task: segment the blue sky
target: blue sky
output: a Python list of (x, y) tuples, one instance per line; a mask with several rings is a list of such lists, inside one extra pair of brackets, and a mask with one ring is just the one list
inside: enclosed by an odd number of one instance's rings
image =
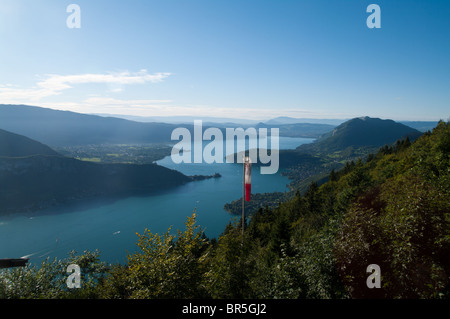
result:
[[(282, 116), (302, 118), (345, 118), (369, 116), (402, 120), (430, 120), (447, 119), (450, 115), (450, 1), (425, 1), (295, 0), (142, 0), (116, 1), (90, 0), (1, 0), (0, 8), (0, 103), (36, 105), (85, 113), (102, 113), (150, 116), (185, 115), (242, 118), (261, 120)], [(81, 7), (81, 29), (68, 29), (66, 7), (73, 2)], [(381, 29), (368, 29), (366, 7), (373, 2), (381, 7)]]

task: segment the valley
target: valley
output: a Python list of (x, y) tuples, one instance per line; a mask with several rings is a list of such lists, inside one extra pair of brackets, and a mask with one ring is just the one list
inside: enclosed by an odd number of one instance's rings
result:
[(135, 164), (151, 164), (171, 154), (172, 147), (165, 144), (101, 144), (99, 145), (89, 145), (67, 146), (54, 147), (55, 151), (62, 155), (84, 161), (89, 161), (101, 163), (112, 163)]

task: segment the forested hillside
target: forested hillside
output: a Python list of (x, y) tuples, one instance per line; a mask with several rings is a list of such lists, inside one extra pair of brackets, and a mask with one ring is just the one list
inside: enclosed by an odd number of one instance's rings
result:
[(380, 147), (386, 144), (390, 145), (400, 138), (404, 138), (408, 137), (413, 140), (420, 136), (422, 132), (392, 120), (383, 120), (378, 118), (362, 117), (352, 119), (343, 123), (331, 131), (321, 136), (315, 143), (302, 145), (297, 148), (301, 150), (315, 153), (319, 153), (336, 151), (340, 151), (350, 147)]
[[(302, 145), (293, 150), (280, 150), (279, 154), (281, 174), (290, 178), (289, 192), (281, 196), (290, 200), (297, 192), (304, 193), (313, 181), (320, 185), (328, 180), (333, 171), (342, 168), (348, 163), (361, 159), (365, 159), (377, 152), (380, 147), (390, 147), (398, 140), (415, 141), (422, 133), (412, 128), (391, 120), (384, 120), (377, 118), (361, 117), (363, 118), (354, 118), (344, 122), (333, 130), (324, 134), (312, 143)], [(251, 205), (247, 205), (246, 213), (253, 214), (258, 207), (265, 206), (273, 207), (277, 205), (279, 196), (274, 200), (274, 194), (254, 194)], [(223, 206), (227, 211), (233, 214), (241, 214), (241, 198)]]
[(40, 143), (26, 137), (10, 132), (0, 129), (0, 157), (21, 157), (33, 155), (43, 155), (52, 156), (59, 155), (58, 153), (46, 145)]
[[(229, 225), (218, 239), (207, 239), (195, 221), (195, 214), (186, 222), (186, 230), (159, 235), (147, 230), (136, 238), (139, 251), (130, 255), (126, 264), (105, 267), (97, 253), (87, 253), (80, 257), (73, 256), (64, 262), (83, 262), (82, 271), (85, 284), (81, 289), (69, 291), (64, 285), (64, 272), (48, 271), (44, 278), (35, 266), (0, 274), (0, 297), (7, 297), (156, 298), (450, 298), (450, 123), (440, 122), (433, 132), (427, 132), (415, 141), (403, 140), (390, 147), (384, 147), (365, 161), (350, 162), (342, 169), (329, 175), (329, 181), (321, 185), (312, 184), (304, 194), (300, 194), (274, 208), (260, 210), (252, 216), (242, 237), (239, 221)], [(369, 274), (365, 271), (370, 264), (378, 264), (381, 270), (381, 288), (369, 289), (365, 283)], [(41, 286), (61, 287), (48, 290), (31, 287), (38, 275), (42, 279)], [(63, 263), (58, 264), (47, 261), (45, 269), (63, 269)]]
[(101, 164), (69, 158), (61, 155), (46, 145), (23, 136), (6, 131), (0, 129), (0, 215), (35, 211), (54, 206), (60, 206), (67, 203), (89, 199), (96, 199), (104, 197), (119, 197), (154, 193), (181, 185), (195, 179), (174, 170), (150, 163), (140, 165), (119, 163)]

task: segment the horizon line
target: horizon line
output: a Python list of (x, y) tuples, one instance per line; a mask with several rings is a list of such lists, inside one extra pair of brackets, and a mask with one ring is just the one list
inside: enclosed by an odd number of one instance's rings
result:
[[(397, 116), (393, 117), (366, 115), (361, 115), (341, 117), (323, 116), (325, 117), (296, 117), (284, 115), (273, 115), (273, 117), (269, 117), (257, 119), (244, 118), (216, 115), (187, 115), (183, 113), (178, 114), (164, 115), (159, 114), (153, 115), (131, 114), (106, 113), (102, 112), (97, 113), (88, 111), (78, 111), (70, 109), (59, 108), (50, 106), (23, 104), (0, 103), (0, 106), (18, 106), (33, 107), (52, 110), (56, 111), (69, 112), (87, 115), (106, 117), (111, 117), (132, 120), (131, 118), (143, 119), (160, 118), (179, 118), (202, 119), (202, 118), (217, 119), (223, 121), (228, 121), (239, 120), (237, 121), (252, 123), (265, 122), (281, 118), (285, 118), (291, 120), (299, 120), (303, 121), (312, 120), (334, 121), (336, 122), (340, 121), (344, 122), (352, 119), (369, 117), (370, 118), (378, 118), (384, 120), (389, 120), (409, 122), (430, 122), (449, 121), (450, 115), (448, 115), (446, 120), (444, 117), (437, 119), (409, 119), (401, 118)], [(282, 124), (297, 124), (295, 123), (279, 123)]]

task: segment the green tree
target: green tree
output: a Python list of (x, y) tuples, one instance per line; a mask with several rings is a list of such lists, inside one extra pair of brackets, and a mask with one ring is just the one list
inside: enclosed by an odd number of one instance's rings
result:
[[(60, 260), (56, 259), (51, 260), (48, 258), (42, 261), (41, 264), (29, 264), (25, 267), (21, 268), (3, 269), (0, 273), (0, 298), (5, 299), (37, 299), (42, 298), (51, 299), (74, 298), (94, 298), (98, 297), (97, 287), (107, 273), (109, 268), (105, 263), (100, 261), (100, 253), (97, 251), (86, 251), (80, 255), (73, 251), (71, 251), (68, 258)], [(76, 264), (80, 266), (81, 270), (81, 289), (68, 289), (66, 281), (69, 274), (66, 271), (69, 264)]]
[(219, 237), (216, 247), (207, 251), (207, 255), (209, 268), (205, 276), (205, 282), (209, 295), (214, 298), (247, 298), (252, 297), (252, 290), (250, 286), (250, 278), (254, 272), (255, 262), (250, 258), (253, 245), (253, 243), (247, 234), (242, 238), (240, 225), (236, 224), (233, 228), (229, 227), (227, 233)]
[[(121, 291), (113, 290), (113, 295), (128, 296), (132, 298), (197, 298), (204, 297), (205, 291), (201, 284), (202, 280), (203, 268), (201, 253), (207, 243), (203, 236), (199, 225), (195, 225), (197, 216), (193, 215), (187, 219), (185, 232), (178, 230), (176, 236), (170, 233), (170, 228), (164, 235), (153, 234), (146, 228), (143, 234), (138, 234), (138, 240), (137, 245), (141, 250), (129, 256), (128, 259), (126, 288), (121, 280), (121, 284), (108, 283), (108, 287), (115, 287)], [(120, 272), (121, 268), (117, 268), (113, 276), (108, 280), (121, 279)]]

